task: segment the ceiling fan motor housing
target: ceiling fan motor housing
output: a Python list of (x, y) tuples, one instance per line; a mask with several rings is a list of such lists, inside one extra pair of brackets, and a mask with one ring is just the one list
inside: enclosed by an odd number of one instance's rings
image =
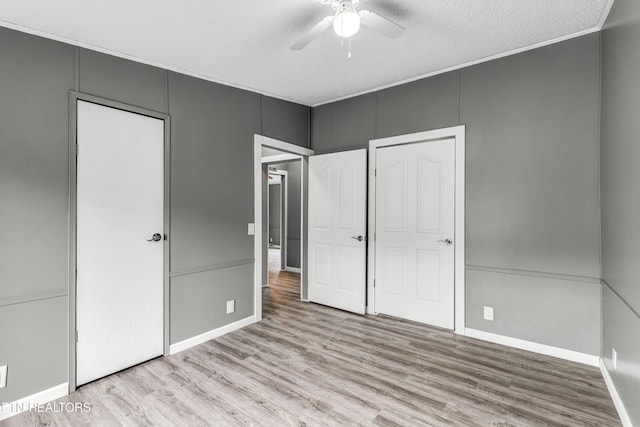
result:
[(316, 38), (333, 25), (335, 32), (339, 37), (348, 38), (354, 35), (359, 31), (361, 24), (369, 29), (380, 33), (391, 39), (394, 39), (404, 34), (405, 28), (374, 12), (367, 10), (356, 10), (360, 0), (317, 0), (320, 4), (331, 6), (336, 13), (325, 17), (304, 34), (289, 48), (292, 50), (301, 50)]
[(345, 38), (351, 37), (357, 33), (360, 27), (360, 16), (356, 9), (358, 1), (342, 0), (336, 0), (331, 6), (337, 11), (333, 21), (334, 30), (338, 36)]

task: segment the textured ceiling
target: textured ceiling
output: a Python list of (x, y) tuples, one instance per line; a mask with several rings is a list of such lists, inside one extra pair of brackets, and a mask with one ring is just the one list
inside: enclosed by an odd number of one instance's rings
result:
[(359, 9), (369, 9), (407, 28), (401, 37), (393, 41), (364, 27), (352, 39), (352, 58), (348, 60), (346, 49), (340, 47), (340, 40), (330, 29), (301, 51), (290, 51), (289, 46), (306, 31), (331, 12), (331, 8), (314, 0), (45, 0), (0, 0), (0, 25), (25, 31), (215, 81), (308, 105), (317, 105), (535, 46), (598, 30), (610, 8), (611, 0), (361, 0)]

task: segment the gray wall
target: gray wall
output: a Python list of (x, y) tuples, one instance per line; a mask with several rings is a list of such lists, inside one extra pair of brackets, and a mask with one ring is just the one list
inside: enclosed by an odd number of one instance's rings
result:
[[(172, 120), (171, 187), (171, 343), (208, 331), (250, 315), (253, 311), (253, 282), (246, 277), (253, 267), (253, 238), (247, 235), (247, 223), (253, 222), (253, 133), (259, 133), (259, 95), (173, 73), (168, 73), (169, 111)], [(228, 299), (236, 299), (236, 312), (227, 316), (221, 306)], [(190, 304), (196, 299), (199, 304)]]
[[(176, 342), (227, 324), (253, 314), (253, 238), (247, 235), (247, 223), (253, 221), (253, 134), (258, 133), (308, 147), (309, 108), (78, 48), (6, 29), (0, 28), (0, 221), (0, 337), (0, 365), (9, 364), (8, 387), (0, 390), (0, 402), (9, 402), (60, 384), (68, 380), (68, 188), (68, 91), (72, 89), (171, 114), (171, 245), (171, 343)], [(236, 299), (236, 312), (226, 316), (225, 307), (227, 299)]]
[(74, 87), (74, 49), (65, 45), (0, 29), (0, 151), (0, 365), (8, 365), (8, 386), (0, 391), (0, 402), (9, 402), (68, 381), (67, 350), (68, 346), (67, 307), (68, 297), (68, 91)]
[[(601, 157), (602, 242), (603, 277), (605, 284), (603, 288), (603, 340), (602, 353), (603, 359), (629, 414), (634, 425), (640, 425), (640, 335), (640, 262), (640, 195), (638, 191), (640, 148), (638, 137), (640, 133), (640, 12), (640, 4), (633, 0), (617, 0), (614, 4), (602, 34), (602, 76)], [(614, 371), (611, 362), (612, 347), (618, 352), (618, 369)]]
[(288, 179), (288, 215), (287, 254), (287, 266), (297, 268), (301, 268), (301, 196), (302, 192), (301, 183), (301, 160), (287, 163)]
[(276, 139), (308, 148), (310, 146), (309, 137), (310, 118), (311, 112), (308, 107), (274, 98), (265, 96), (261, 96), (261, 130), (262, 134)]
[[(600, 343), (599, 186), (598, 160), (599, 154), (599, 35), (595, 34), (480, 65), (460, 71), (460, 123), (467, 126), (466, 192), (467, 264), (475, 269), (467, 273), (467, 327), (595, 355), (599, 354)], [(495, 307), (495, 322), (482, 320), (482, 305)]]
[[(367, 147), (370, 139), (465, 124), (467, 149), (466, 168), (467, 280), (466, 327), (596, 355), (600, 352), (599, 188), (598, 183), (599, 129), (599, 34), (593, 34), (561, 43), (343, 101), (314, 108), (312, 112), (312, 148), (319, 153)], [(495, 322), (482, 320), (482, 305), (494, 306)]]

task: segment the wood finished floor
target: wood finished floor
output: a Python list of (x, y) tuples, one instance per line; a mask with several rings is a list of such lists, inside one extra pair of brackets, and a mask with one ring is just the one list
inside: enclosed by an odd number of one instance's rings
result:
[(9, 426), (56, 425), (245, 426), (332, 425), (419, 426), (425, 425), (490, 426), (619, 426), (620, 422), (599, 371), (591, 367), (454, 335), (450, 332), (383, 316), (359, 316), (299, 301), (299, 276), (276, 270), (270, 272), (270, 287), (264, 289), (264, 321), (169, 357), (159, 358), (87, 385), (57, 402), (89, 402), (93, 407), (91, 413), (24, 413), (3, 422)]

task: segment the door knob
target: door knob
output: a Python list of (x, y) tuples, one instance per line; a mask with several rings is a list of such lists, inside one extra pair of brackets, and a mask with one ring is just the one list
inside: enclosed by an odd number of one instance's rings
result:
[(351, 238), (360, 241), (358, 242), (362, 242), (364, 240), (364, 236), (360, 235), (356, 235), (358, 236), (352, 236)]
[(147, 240), (149, 242), (154, 241), (152, 242), (157, 242), (161, 240), (162, 240), (162, 235), (160, 233), (157, 233), (153, 234), (152, 238)]
[(450, 239), (444, 239), (436, 241), (439, 243), (444, 243), (448, 245), (450, 245), (454, 242)]

